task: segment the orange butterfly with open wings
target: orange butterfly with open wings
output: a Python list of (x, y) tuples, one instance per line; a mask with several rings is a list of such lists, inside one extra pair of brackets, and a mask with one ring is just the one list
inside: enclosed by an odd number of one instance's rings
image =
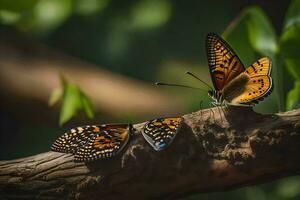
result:
[[(214, 89), (209, 85), (192, 73), (187, 71), (186, 74), (190, 75), (202, 82), (211, 89), (207, 93), (213, 100), (212, 104), (216, 106), (228, 105), (237, 106), (251, 106), (262, 100), (272, 92), (273, 86), (271, 75), (272, 64), (270, 59), (266, 57), (261, 58), (251, 65), (246, 69), (238, 57), (233, 50), (221, 37), (214, 33), (208, 33), (206, 40), (206, 46), (209, 69), (214, 87)], [(196, 88), (194, 87), (178, 84), (173, 84), (157, 82), (156, 85), (176, 86), (190, 88)]]
[(213, 104), (217, 106), (222, 105), (250, 106), (262, 100), (272, 92), (273, 85), (271, 75), (272, 64), (270, 59), (266, 57), (261, 58), (251, 65), (246, 69), (238, 57), (227, 43), (219, 36), (213, 33), (209, 33), (207, 36), (206, 43), (208, 63), (212, 80), (215, 90), (210, 90), (208, 93), (214, 100)]

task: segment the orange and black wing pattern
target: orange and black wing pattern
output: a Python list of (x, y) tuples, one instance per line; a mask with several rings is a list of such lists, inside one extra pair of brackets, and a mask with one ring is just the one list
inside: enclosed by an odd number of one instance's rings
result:
[(117, 155), (126, 145), (128, 143), (130, 132), (132, 129), (130, 124), (105, 124), (101, 125), (90, 125), (74, 128), (64, 134), (56, 140), (53, 144), (51, 148), (52, 151), (75, 154), (75, 161), (93, 161), (98, 159), (107, 158)]
[(168, 147), (174, 139), (179, 130), (181, 125), (183, 121), (183, 117), (170, 117), (168, 118), (159, 118), (148, 121), (144, 126), (142, 132), (142, 134), (147, 142), (155, 149), (153, 150), (159, 151), (164, 149)]
[(229, 82), (240, 74), (246, 70), (244, 66), (238, 57), (234, 52), (232, 48), (218, 35), (213, 33), (208, 33), (206, 40), (206, 46), (208, 62), (209, 67), (212, 80), (215, 90), (220, 91), (224, 88), (225, 85), (229, 83)]
[(264, 57), (255, 62), (254, 64), (250, 65), (244, 73), (249, 76), (249, 80), (245, 86), (244, 91), (244, 92), (237, 96), (232, 99), (232, 103), (246, 104), (250, 104), (257, 103), (262, 100), (272, 92), (273, 84), (272, 80), (271, 75), (272, 64), (270, 59), (266, 57)]
[(77, 127), (70, 130), (65, 133), (54, 142), (51, 148), (52, 151), (67, 153), (75, 153), (80, 146), (84, 144), (89, 137), (93, 134), (99, 132), (101, 128), (102, 130), (101, 124), (100, 126), (96, 125), (91, 126), (87, 125), (88, 126)]
[(94, 161), (99, 159), (108, 158), (112, 157), (118, 154), (125, 147), (129, 140), (131, 128), (131, 125), (125, 124), (105, 124), (107, 125), (102, 125), (100, 131), (96, 133), (89, 137), (85, 144), (81, 146), (75, 154), (75, 161), (85, 162)]

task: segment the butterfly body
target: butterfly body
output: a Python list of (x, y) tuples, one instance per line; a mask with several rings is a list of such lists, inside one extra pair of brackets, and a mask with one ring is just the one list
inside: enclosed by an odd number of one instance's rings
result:
[(250, 78), (247, 74), (242, 73), (242, 74), (239, 75), (230, 82), (220, 91), (214, 90), (210, 90), (208, 93), (209, 96), (214, 100), (213, 103), (216, 106), (229, 105), (234, 103), (233, 101), (233, 97), (236, 96), (240, 95), (244, 93), (246, 89), (246, 86)]
[(226, 106), (230, 105), (237, 106), (251, 106), (262, 100), (271, 93), (273, 85), (271, 75), (271, 67), (272, 65), (270, 59), (266, 57), (260, 59), (246, 69), (231, 47), (219, 36), (211, 32), (207, 37), (206, 43), (209, 68), (215, 90), (211, 90), (207, 93), (213, 100), (213, 105), (220, 106), (224, 105)]

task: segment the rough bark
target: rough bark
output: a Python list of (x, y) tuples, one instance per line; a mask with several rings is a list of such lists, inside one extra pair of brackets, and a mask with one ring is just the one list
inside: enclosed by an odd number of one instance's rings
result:
[(248, 185), (252, 185), (276, 179), (285, 176), (297, 175), (300, 171), (300, 158), (298, 154), (300, 150), (300, 109), (284, 113), (268, 115), (262, 115), (254, 112), (248, 108), (234, 108), (228, 109), (212, 108), (184, 115), (185, 123), (169, 148), (160, 152), (155, 152), (145, 141), (140, 133), (143, 123), (134, 125), (135, 129), (134, 134), (125, 150), (117, 157), (90, 163), (73, 163), (73, 155), (53, 152), (48, 152), (26, 158), (0, 162), (0, 193), (3, 198), (37, 199), (143, 199), (166, 198), (174, 199), (194, 193), (223, 191)]

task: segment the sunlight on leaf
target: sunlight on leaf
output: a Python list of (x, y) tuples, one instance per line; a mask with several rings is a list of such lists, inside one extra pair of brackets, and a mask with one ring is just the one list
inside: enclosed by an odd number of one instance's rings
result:
[(299, 55), (300, 49), (300, 23), (296, 24), (295, 24), (284, 31), (281, 38), (281, 49), (283, 56), (284, 56), (286, 65), (288, 70), (295, 80), (300, 80), (300, 72), (299, 68), (300, 64), (300, 59)]
[(81, 108), (80, 90), (79, 89), (76, 85), (68, 83), (64, 89), (64, 92), (62, 106), (60, 114), (60, 120), (59, 118), (60, 125), (61, 125), (70, 120), (71, 118), (77, 114), (77, 110), (78, 112)]
[(3, 10), (0, 10), (0, 20), (1, 24), (13, 24), (19, 20), (21, 16), (19, 13)]
[(82, 92), (81, 93), (81, 102), (83, 111), (86, 113), (89, 118), (93, 118), (95, 114), (94, 112), (93, 105), (90, 99)]
[(13, 0), (15, 1), (9, 0), (1, 0), (0, 3), (0, 23), (3, 24), (13, 24), (17, 22), (22, 16), (23, 13), (29, 12), (35, 8), (33, 7), (37, 4), (38, 0), (25, 0), (27, 1), (21, 0)]
[(290, 5), (288, 9), (288, 11), (286, 15), (285, 21), (284, 30), (288, 29), (289, 27), (295, 25), (293, 24), (297, 24), (300, 23), (300, 0), (293, 0)]
[(110, 1), (108, 0), (75, 0), (74, 3), (74, 12), (80, 15), (89, 15), (99, 13), (107, 7)]
[(300, 56), (299, 58), (300, 47), (300, 0), (293, 0), (289, 8), (285, 19), (285, 23), (284, 30), (281, 37), (280, 44), (281, 50), (287, 69), (290, 74), (296, 81), (293, 89), (288, 93), (287, 98), (286, 108), (289, 110), (296, 108), (299, 108), (300, 98), (300, 72), (299, 68), (300, 64)]
[(37, 4), (34, 9), (30, 15), (28, 15), (18, 22), (18, 26), (21, 30), (26, 31), (31, 31), (37, 34), (41, 35), (45, 34), (61, 25), (71, 14), (72, 8), (72, 0), (40, 0)]
[(48, 103), (49, 106), (52, 106), (55, 105), (61, 98), (62, 100), (63, 92), (62, 88), (57, 88), (53, 90), (50, 96)]
[(270, 21), (264, 12), (260, 7), (254, 6), (255, 7), (250, 7), (246, 12), (249, 38), (252, 46), (256, 51), (262, 54), (270, 57), (274, 59), (276, 52), (277, 54), (278, 48), (277, 40), (276, 36), (275, 31)]
[(167, 0), (143, 0), (134, 5), (132, 11), (131, 24), (132, 28), (136, 29), (155, 28), (159, 27), (165, 24), (169, 19), (171, 15), (171, 10), (172, 4)]

